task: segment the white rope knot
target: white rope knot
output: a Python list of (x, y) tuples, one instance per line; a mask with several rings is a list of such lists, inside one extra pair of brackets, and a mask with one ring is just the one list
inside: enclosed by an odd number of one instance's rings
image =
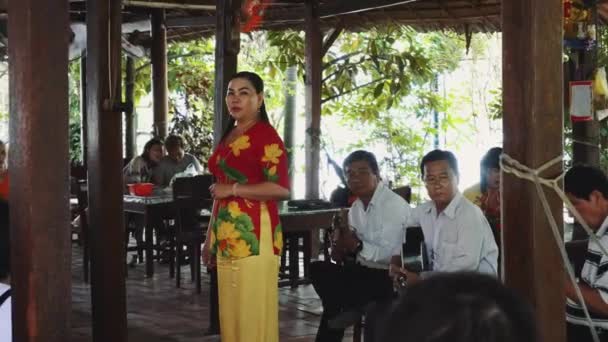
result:
[[(540, 174), (549, 168), (562, 162), (563, 158), (561, 155), (554, 158), (535, 169), (528, 167), (503, 152), (500, 157), (500, 167), (502, 171), (513, 175), (518, 178), (528, 180), (534, 183), (538, 195), (551, 228), (556, 243), (560, 252), (565, 267), (570, 280), (574, 286), (578, 300), (584, 311), (594, 342), (600, 342), (595, 326), (592, 320), (576, 279), (571, 265), (556, 221), (551, 211), (549, 203), (543, 190), (542, 185), (553, 189), (564, 203), (568, 209), (582, 226), (593, 242), (597, 243), (603, 254), (608, 256), (608, 252), (570, 201), (562, 189), (560, 182), (566, 173), (561, 173), (558, 177), (551, 179), (541, 177)], [(501, 194), (503, 191), (503, 180), (501, 175)], [(500, 214), (503, 215), (502, 209)]]

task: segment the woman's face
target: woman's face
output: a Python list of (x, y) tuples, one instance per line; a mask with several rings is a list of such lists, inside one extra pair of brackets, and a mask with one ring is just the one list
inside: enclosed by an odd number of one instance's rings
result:
[(164, 150), (162, 145), (160, 144), (154, 144), (156, 145), (152, 145), (149, 151), (149, 156), (150, 160), (156, 163), (160, 162), (160, 161), (164, 154)]
[(487, 187), (490, 189), (498, 190), (500, 187), (500, 170), (496, 168), (487, 168), (485, 174)]
[(231, 116), (238, 121), (244, 121), (255, 120), (259, 114), (259, 111), (264, 99), (263, 93), (257, 93), (253, 85), (249, 80), (241, 78), (236, 78), (229, 82), (226, 98), (226, 103)]

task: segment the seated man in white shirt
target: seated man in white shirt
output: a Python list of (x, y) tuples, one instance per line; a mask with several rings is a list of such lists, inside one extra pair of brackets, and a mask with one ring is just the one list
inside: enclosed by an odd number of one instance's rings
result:
[(10, 280), (9, 239), (9, 229), (8, 206), (7, 202), (0, 200), (0, 342), (12, 342), (11, 309), (10, 286)]
[[(485, 217), (479, 208), (460, 194), (458, 190), (458, 180), (459, 176), (457, 161), (454, 155), (450, 151), (434, 150), (424, 156), (421, 162), (421, 173), (431, 201), (422, 204), (414, 209), (409, 226), (421, 226), (427, 251), (427, 257), (430, 262), (431, 272), (470, 271), (497, 275), (497, 267), (498, 249), (491, 229)], [(409, 285), (419, 280), (420, 274), (405, 269), (397, 270), (393, 267), (390, 274), (396, 277), (404, 274)]]
[[(564, 178), (564, 185), (566, 194), (573, 205), (595, 234), (603, 246), (608, 247), (608, 179), (601, 169), (589, 166), (573, 166), (566, 174)], [(578, 284), (596, 330), (601, 342), (608, 341), (608, 256), (604, 255), (597, 242), (589, 239), (585, 261)], [(587, 319), (570, 280), (566, 278), (565, 285), (567, 300), (566, 312), (567, 326), (567, 342), (584, 342), (593, 340)]]
[(341, 341), (345, 329), (332, 327), (327, 323), (343, 311), (360, 310), (369, 303), (390, 300), (393, 295), (392, 281), (388, 273), (391, 256), (397, 254), (403, 240), (403, 235), (410, 213), (410, 208), (407, 202), (388, 188), (380, 179), (378, 165), (374, 155), (366, 151), (355, 151), (344, 160), (343, 167), (349, 188), (358, 199), (353, 203), (348, 215), (349, 224), (355, 233), (345, 245), (349, 252), (356, 255), (356, 261), (339, 265), (326, 261), (313, 262), (310, 267), (310, 276), (314, 287), (322, 301), (323, 311), (316, 341), (324, 342)]

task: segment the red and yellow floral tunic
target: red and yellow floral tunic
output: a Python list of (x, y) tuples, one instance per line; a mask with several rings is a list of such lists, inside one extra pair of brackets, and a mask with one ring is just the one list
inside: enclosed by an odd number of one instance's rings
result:
[[(266, 182), (274, 182), (289, 189), (288, 168), (285, 148), (283, 143), (276, 131), (270, 124), (263, 122), (258, 122), (251, 127), (242, 135), (227, 145), (221, 142), (209, 160), (209, 169), (216, 178), (217, 183), (230, 184), (256, 184)], [(277, 203), (273, 201), (263, 201), (249, 200), (239, 197), (229, 197), (217, 202), (213, 213), (214, 221), (212, 228), (211, 252), (219, 256), (233, 259), (237, 259), (259, 254), (260, 230), (260, 218), (263, 210), (267, 210), (270, 218), (273, 241), (274, 253), (279, 256), (283, 246), (282, 229), (279, 219)]]

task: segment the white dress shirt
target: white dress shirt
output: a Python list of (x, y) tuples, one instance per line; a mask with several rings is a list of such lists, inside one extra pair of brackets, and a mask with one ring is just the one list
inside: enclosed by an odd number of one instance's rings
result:
[[(12, 340), (11, 310), (11, 298), (8, 298), (0, 308), (0, 342), (11, 342)], [(10, 287), (9, 285), (0, 282), (0, 295), (4, 294)]]
[(371, 200), (366, 209), (361, 199), (357, 199), (352, 205), (349, 211), (349, 223), (356, 231), (357, 236), (363, 243), (363, 247), (357, 256), (357, 261), (361, 264), (370, 267), (388, 269), (390, 262), (391, 256), (399, 254), (404, 238), (404, 232), (411, 214), (411, 208), (405, 200), (388, 188), (383, 182), (379, 182)]
[[(596, 241), (589, 239), (585, 262), (581, 272), (582, 282), (598, 292), (604, 303), (608, 303), (608, 255), (604, 255), (600, 247)], [(589, 326), (582, 306), (576, 302), (567, 297), (566, 315), (567, 321), (573, 324)], [(599, 241), (604, 247), (608, 247), (608, 217), (606, 217), (599, 229), (595, 233)], [(604, 329), (608, 329), (608, 321), (605, 316), (590, 311), (589, 314), (595, 326)]]
[(465, 198), (458, 192), (448, 206), (439, 215), (433, 200), (417, 206), (413, 211), (411, 226), (420, 225), (423, 231), (425, 243), (432, 270), (440, 272), (467, 271), (473, 271), (490, 274), (497, 275), (497, 268), (498, 248), (489, 224), (480, 209)]

